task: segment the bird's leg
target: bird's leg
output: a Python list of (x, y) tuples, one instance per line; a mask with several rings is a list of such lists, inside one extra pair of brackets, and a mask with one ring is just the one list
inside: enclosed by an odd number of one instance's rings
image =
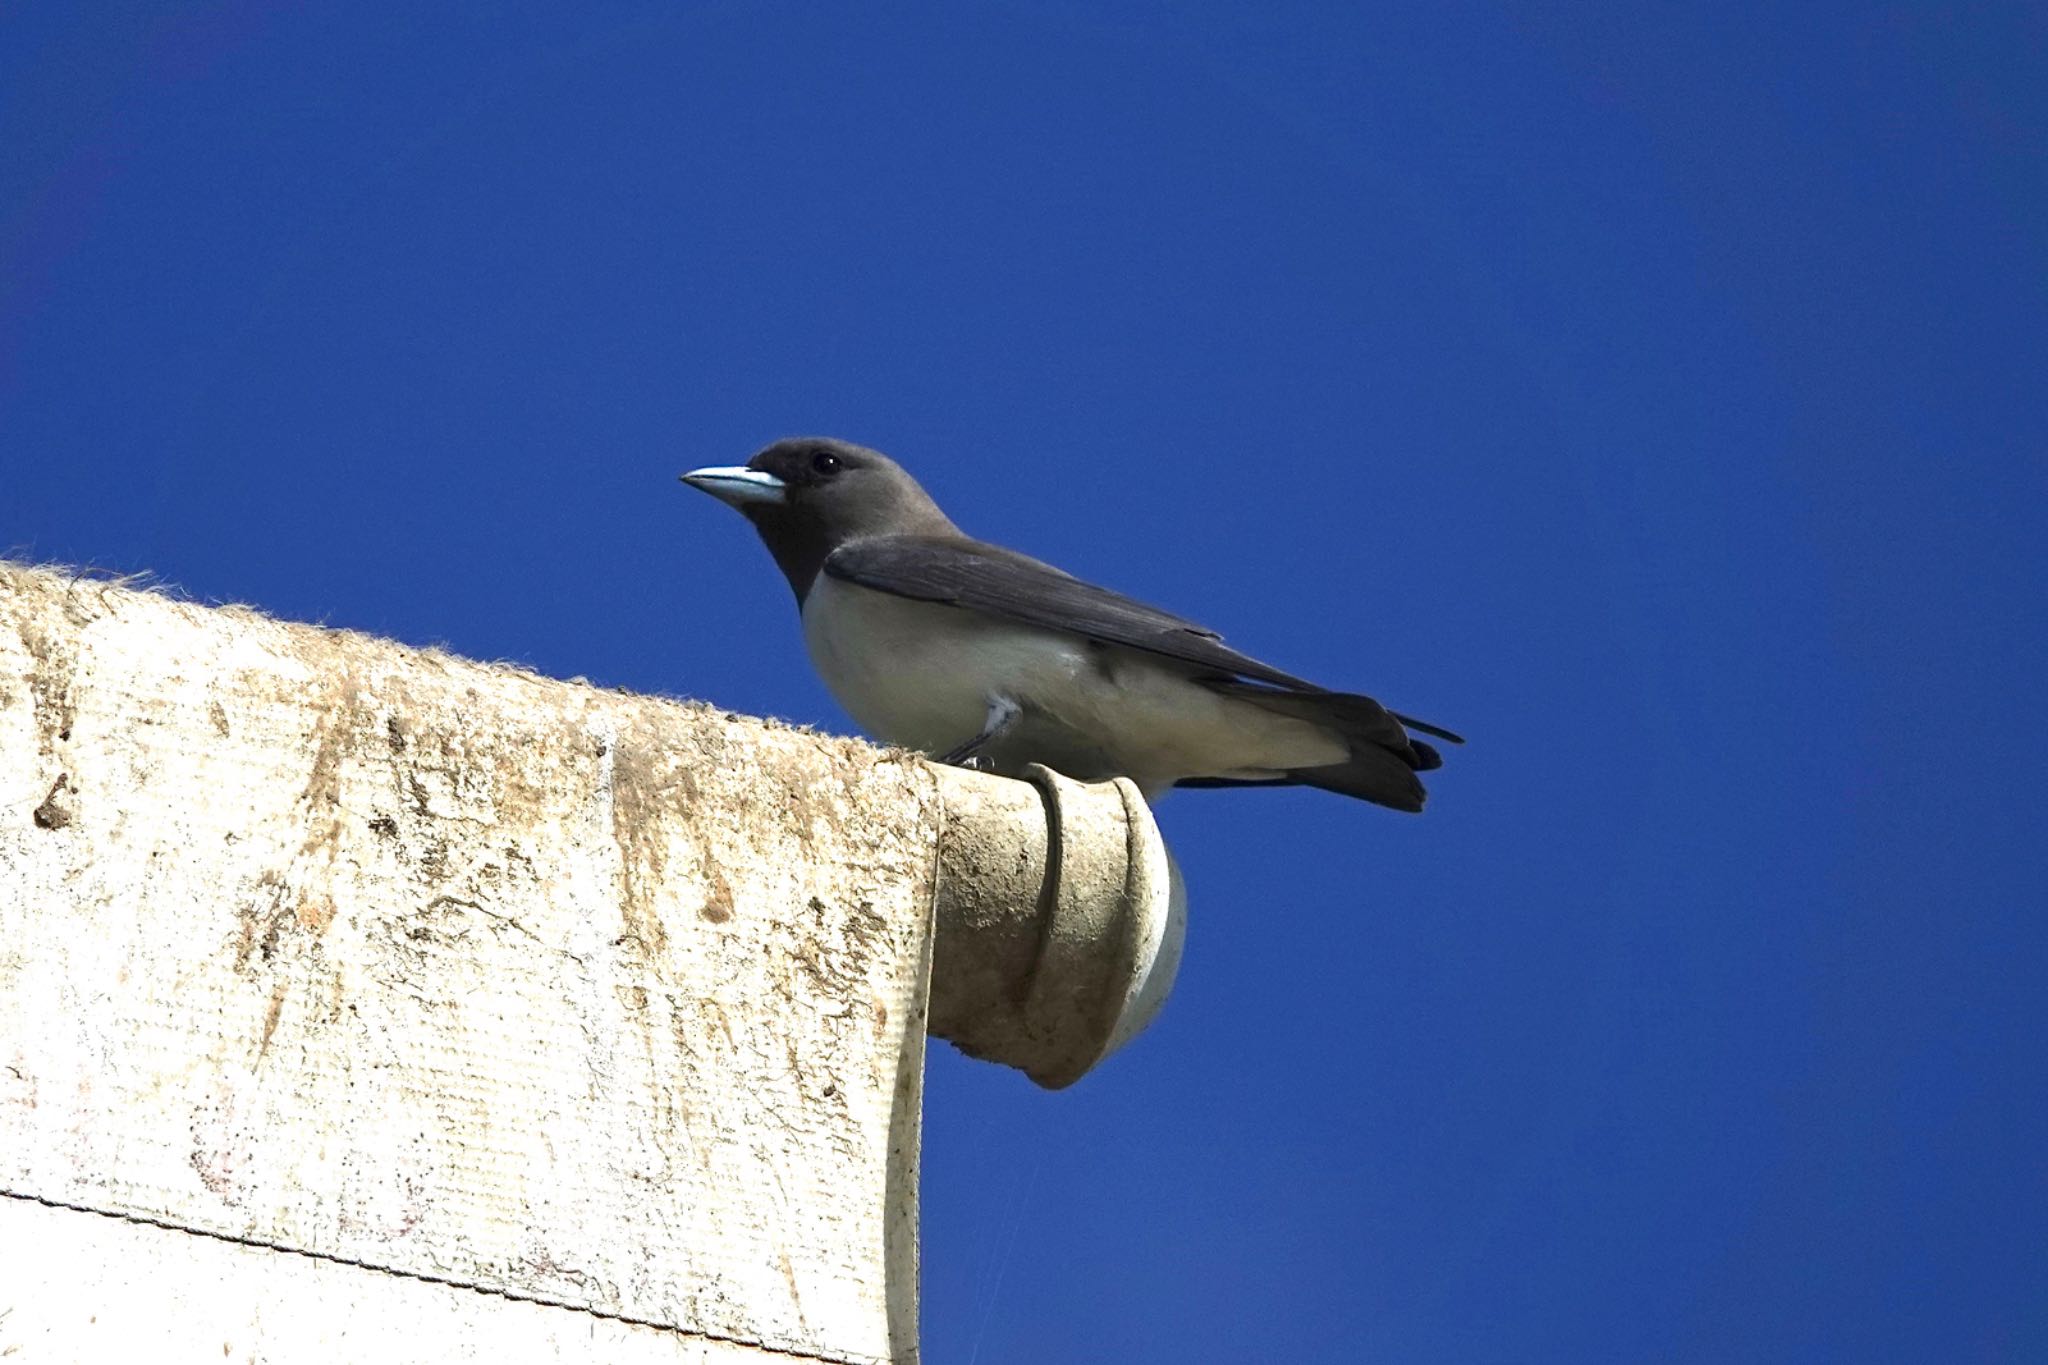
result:
[(978, 758), (980, 750), (1003, 733), (1020, 716), (1022, 708), (1017, 702), (1006, 696), (994, 696), (989, 699), (986, 720), (980, 733), (940, 757), (938, 761), (950, 765), (980, 768), (984, 762)]

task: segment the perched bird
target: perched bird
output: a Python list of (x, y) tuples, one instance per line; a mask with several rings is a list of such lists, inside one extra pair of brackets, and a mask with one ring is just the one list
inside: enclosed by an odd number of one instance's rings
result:
[(1326, 690), (1228, 648), (1215, 632), (960, 531), (909, 473), (876, 451), (833, 439), (797, 438), (772, 443), (743, 466), (700, 468), (680, 478), (736, 508), (751, 521), (795, 591), (810, 659), (837, 701), (873, 736), (941, 759), (1013, 774), (1035, 761), (1082, 781), (1128, 776), (1151, 798), (1169, 787), (1306, 784), (1408, 811), (1421, 810), (1426, 792), (1416, 773), (1440, 766), (1439, 752), (1408, 729), (1460, 744), (1454, 733), (1388, 711), (1369, 697)]

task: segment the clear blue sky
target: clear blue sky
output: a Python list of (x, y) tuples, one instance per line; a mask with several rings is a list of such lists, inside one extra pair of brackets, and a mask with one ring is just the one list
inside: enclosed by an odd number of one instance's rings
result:
[(836, 433), (898, 454), (967, 528), (1212, 623), (1254, 654), (1467, 731), (1420, 819), (1313, 793), (1179, 793), (1159, 813), (1194, 890), (1180, 990), (1151, 1034), (1068, 1093), (931, 1049), (924, 1190), (925, 1344), (930, 1361), (2037, 1361), (2048, 1359), (2048, 859), (2043, 832), (2048, 332), (2048, 24), (2039, 5), (1352, 6), (1017, 3), (842, 6), (674, 2), (637, 5), (15, 4), (0, 21), (0, 548), (34, 558), (157, 572), (195, 594), (836, 728), (848, 725), (807, 671), (787, 589), (739, 518), (673, 479), (791, 432)]

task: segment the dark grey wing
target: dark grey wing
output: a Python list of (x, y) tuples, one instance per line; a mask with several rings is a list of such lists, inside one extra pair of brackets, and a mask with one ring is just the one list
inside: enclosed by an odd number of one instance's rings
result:
[[(1123, 595), (1076, 578), (1048, 564), (1004, 548), (963, 537), (881, 536), (850, 542), (829, 556), (823, 568), (829, 576), (903, 597), (949, 604), (1165, 656), (1215, 673), (1289, 691), (1318, 695), (1339, 695), (1227, 647), (1217, 632)], [(1390, 711), (1406, 727), (1455, 743), (1464, 743), (1457, 733)]]
[(1003, 548), (963, 537), (879, 536), (849, 542), (828, 556), (822, 570), (830, 577), (906, 598), (948, 604), (1028, 624), (1153, 653), (1223, 675), (1295, 692), (1321, 693), (1325, 690), (1227, 647), (1216, 632), (1118, 593), (1080, 580), (1050, 565)]
[[(878, 536), (844, 544), (824, 561), (823, 572), (833, 578), (910, 599), (940, 603), (1146, 652), (1192, 666), (1202, 684), (1218, 692), (1337, 731), (1350, 745), (1351, 757), (1343, 763), (1291, 772), (1286, 780), (1330, 789), (1404, 810), (1421, 810), (1425, 793), (1413, 774), (1440, 766), (1441, 758), (1427, 743), (1411, 739), (1404, 726), (1462, 743), (1455, 734), (1388, 711), (1370, 697), (1329, 691), (1228, 648), (1216, 632), (1001, 547), (960, 537)], [(1217, 780), (1196, 778), (1181, 785), (1209, 785)]]

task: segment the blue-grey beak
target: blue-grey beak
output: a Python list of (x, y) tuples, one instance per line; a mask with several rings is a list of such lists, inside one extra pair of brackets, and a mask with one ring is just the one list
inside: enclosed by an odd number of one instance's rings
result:
[(680, 480), (737, 508), (750, 504), (781, 504), (786, 501), (787, 487), (783, 480), (772, 474), (742, 466), (702, 467), (681, 475)]

